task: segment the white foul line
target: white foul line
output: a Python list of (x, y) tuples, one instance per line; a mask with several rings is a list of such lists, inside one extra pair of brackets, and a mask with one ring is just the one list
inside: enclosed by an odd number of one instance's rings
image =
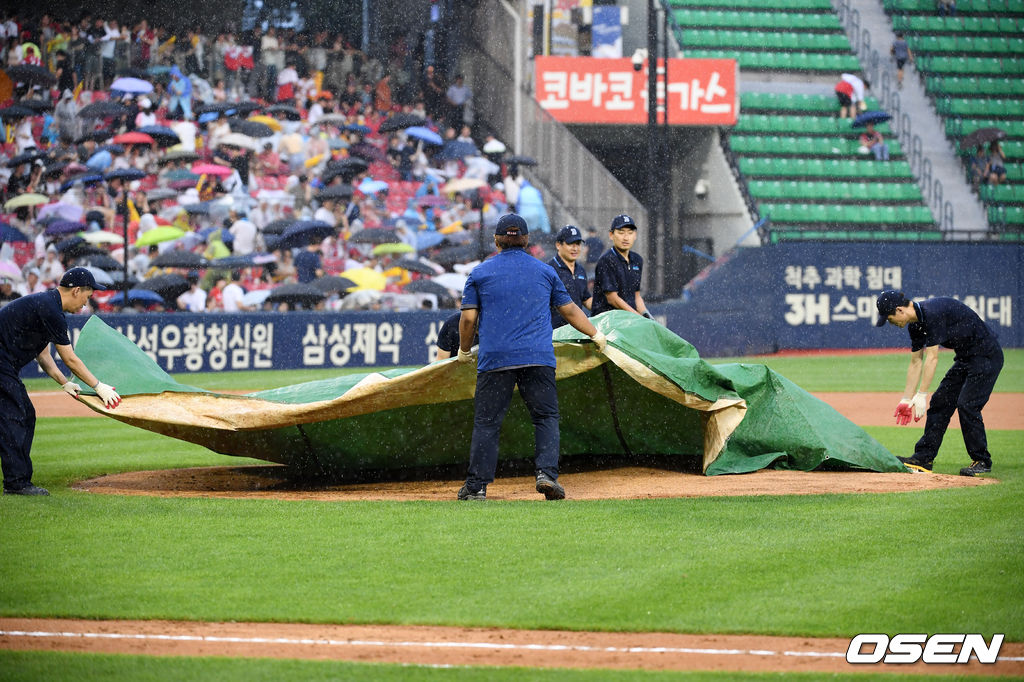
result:
[[(220, 643), (313, 645), (365, 647), (417, 647), (442, 649), (463, 648), (505, 650), (560, 651), (651, 654), (664, 653), (742, 656), (782, 656), (832, 658), (845, 658), (846, 652), (782, 651), (677, 647), (602, 647), (583, 645), (518, 644), (481, 642), (451, 642), (309, 639), (250, 637), (235, 637), (204, 635), (137, 634), (125, 633), (18, 631), (0, 631), (0, 637), (75, 638), (176, 641)], [(1024, 661), (1024, 657), (999, 657), (997, 661)]]

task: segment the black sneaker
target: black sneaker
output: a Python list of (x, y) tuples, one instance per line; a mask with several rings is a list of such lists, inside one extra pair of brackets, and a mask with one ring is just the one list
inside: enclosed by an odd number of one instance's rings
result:
[(8, 495), (42, 496), (47, 496), (51, 493), (44, 488), (29, 484), (30, 485), (17, 489), (13, 489), (3, 488), (3, 494)]
[(565, 498), (565, 491), (562, 486), (545, 473), (541, 472), (536, 475), (536, 488), (537, 492), (544, 494), (547, 500), (561, 500)]
[(468, 488), (468, 484), (464, 484), (458, 492), (457, 497), (458, 500), (486, 500), (486, 488), (482, 488), (477, 491), (472, 491)]
[(909, 469), (921, 472), (931, 472), (933, 468), (933, 463), (930, 461), (926, 462), (918, 459), (914, 456), (908, 457), (900, 457), (896, 457)]
[(974, 476), (977, 474), (991, 473), (991, 465), (978, 461), (974, 461), (971, 466), (967, 467), (961, 468), (960, 473), (961, 476)]

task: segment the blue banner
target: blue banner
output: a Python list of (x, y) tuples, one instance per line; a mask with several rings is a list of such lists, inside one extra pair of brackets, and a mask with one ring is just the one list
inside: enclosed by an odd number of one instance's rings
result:
[(601, 58), (621, 58), (623, 54), (621, 12), (619, 6), (597, 6), (593, 8), (591, 56)]

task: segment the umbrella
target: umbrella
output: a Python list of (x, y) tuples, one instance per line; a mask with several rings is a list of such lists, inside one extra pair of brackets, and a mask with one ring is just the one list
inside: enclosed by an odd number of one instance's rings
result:
[(220, 177), (226, 177), (231, 175), (233, 169), (232, 168), (216, 164), (208, 163), (200, 163), (192, 166), (191, 171), (192, 175), (212, 175)]
[(150, 82), (138, 78), (128, 77), (116, 78), (111, 84), (109, 88), (113, 91), (135, 94), (144, 94), (152, 92), (154, 88)]
[(246, 116), (255, 111), (262, 109), (263, 105), (253, 101), (243, 101), (239, 102), (233, 103), (233, 107), (239, 116)]
[(6, 223), (0, 223), (0, 242), (4, 243), (23, 242), (27, 242), (31, 241), (27, 236), (18, 229)]
[(446, 193), (457, 192), (463, 192), (478, 189), (487, 186), (487, 181), (475, 178), (457, 178), (448, 182), (442, 187), (442, 191)]
[(261, 307), (272, 291), (269, 289), (258, 289), (244, 294), (241, 300), (242, 304), (249, 307)]
[(200, 158), (198, 154), (194, 152), (185, 150), (176, 150), (168, 152), (156, 162), (161, 165), (178, 161), (191, 162), (198, 160)]
[(113, 137), (112, 142), (118, 144), (130, 145), (133, 144), (140, 144), (151, 145), (155, 143), (154, 138), (147, 134), (135, 131), (131, 132), (125, 133)]
[(357, 133), (361, 135), (368, 135), (371, 131), (370, 127), (360, 124), (352, 123), (345, 126), (345, 130), (351, 132)]
[(418, 139), (430, 144), (438, 146), (443, 145), (443, 139), (438, 133), (425, 127), (419, 126), (415, 126), (407, 129), (406, 134), (411, 137)]
[(82, 108), (78, 113), (79, 118), (102, 118), (123, 116), (129, 113), (130, 109), (116, 101), (104, 100), (105, 101), (94, 102)]
[(53, 85), (56, 81), (56, 76), (47, 69), (40, 66), (28, 64), (22, 64), (15, 66), (9, 67), (5, 70), (8, 77), (15, 83), (23, 83), (41, 85)]
[(437, 296), (439, 300), (439, 304), (443, 301), (449, 305), (455, 304), (455, 298), (450, 290), (442, 285), (432, 280), (426, 279), (420, 279), (408, 283), (403, 288), (405, 292), (412, 293), (422, 293), (433, 294)]
[(465, 287), (468, 276), (457, 273), (446, 273), (434, 276), (431, 280), (449, 289), (461, 292)]
[(416, 273), (427, 275), (433, 275), (437, 274), (437, 270), (429, 265), (413, 258), (404, 258), (395, 262), (394, 265)]
[(427, 249), (438, 245), (445, 239), (445, 235), (435, 231), (423, 231), (416, 233), (417, 242), (416, 247), (418, 249)]
[(264, 226), (261, 231), (265, 234), (274, 235), (280, 235), (291, 225), (296, 221), (289, 219), (279, 219), (271, 222)]
[(127, 300), (129, 304), (137, 302), (146, 303), (165, 303), (164, 298), (158, 293), (150, 290), (138, 288), (133, 288), (125, 292), (119, 292), (108, 299), (106, 302), (112, 305), (123, 305), (126, 297), (124, 293), (127, 293)]
[(74, 261), (72, 265), (87, 267), (96, 267), (103, 270), (114, 272), (123, 270), (123, 264), (108, 255), (96, 253), (85, 256), (81, 256)]
[(35, 112), (29, 108), (17, 105), (12, 105), (7, 107), (0, 109), (0, 119), (5, 121), (35, 116)]
[(144, 171), (133, 168), (121, 168), (105, 174), (104, 179), (108, 181), (110, 180), (119, 179), (128, 182), (145, 178), (148, 174)]
[(401, 241), (395, 230), (387, 228), (366, 228), (350, 236), (348, 240), (351, 243), (360, 243), (377, 244)]
[(265, 300), (265, 302), (274, 304), (283, 302), (294, 303), (300, 303), (308, 306), (312, 306), (326, 298), (326, 294), (315, 286), (309, 283), (290, 283), (279, 286), (272, 290)]
[(343, 114), (330, 113), (324, 115), (319, 119), (318, 123), (322, 123), (330, 125), (337, 125), (339, 126), (344, 125), (347, 120), (347, 116)]
[(55, 245), (55, 249), (60, 253), (71, 250), (78, 245), (89, 245), (82, 237), (75, 235), (62, 240)]
[(438, 160), (458, 160), (468, 156), (473, 156), (479, 153), (474, 143), (455, 141), (446, 142), (443, 148), (433, 156)]
[(213, 260), (209, 263), (209, 267), (220, 269), (237, 269), (254, 266), (255, 261), (252, 255), (231, 255)]
[(382, 274), (370, 268), (358, 268), (350, 270), (341, 273), (341, 277), (351, 280), (355, 285), (358, 290), (371, 290), (380, 291), (384, 289), (386, 285), (386, 277)]
[(294, 121), (300, 121), (302, 117), (300, 112), (294, 107), (282, 104), (276, 104), (263, 109), (270, 114), (284, 114), (287, 120)]
[(495, 139), (496, 140), (491, 140), (484, 144), (482, 151), (486, 154), (503, 154), (507, 149), (503, 143)]
[(376, 256), (388, 254), (407, 253), (414, 252), (415, 248), (408, 244), (403, 242), (398, 243), (384, 243), (376, 245), (372, 250), (372, 255)]
[(99, 173), (86, 172), (86, 173), (75, 175), (68, 178), (60, 187), (60, 191), (64, 192), (76, 184), (80, 183), (84, 185), (97, 183), (103, 181), (103, 175)]
[(181, 275), (177, 274), (167, 274), (156, 276), (140, 282), (136, 288), (156, 292), (162, 295), (166, 299), (173, 300), (190, 289), (190, 285), (187, 279)]
[[(231, 132), (254, 138), (263, 138), (272, 136), (275, 131), (273, 127), (264, 122), (251, 119), (243, 119), (233, 118), (228, 121)], [(278, 129), (280, 129), (280, 123), (273, 119), (269, 119), (278, 124)]]
[(380, 132), (391, 132), (417, 126), (424, 126), (427, 122), (424, 118), (411, 114), (402, 112), (394, 114), (381, 123), (377, 130)]
[(110, 152), (106, 150), (101, 150), (92, 155), (86, 162), (86, 166), (91, 170), (98, 171), (103, 171), (112, 164), (112, 157)]
[(358, 286), (355, 282), (350, 279), (343, 277), (329, 275), (314, 280), (310, 284), (325, 294), (328, 294), (347, 291)]
[(995, 141), (1002, 140), (1007, 137), (1006, 131), (1000, 128), (994, 127), (988, 127), (975, 130), (961, 140), (960, 149), (968, 149)]
[(55, 178), (63, 173), (69, 164), (63, 161), (50, 164), (45, 167), (43, 172), (45, 176)]
[(50, 199), (44, 195), (36, 193), (26, 193), (17, 196), (7, 201), (3, 206), (8, 210), (21, 207), (35, 206), (48, 203)]
[(322, 200), (329, 199), (347, 199), (353, 197), (354, 189), (351, 185), (343, 184), (330, 185), (324, 188), (318, 193), (317, 198)]
[(475, 244), (470, 244), (443, 248), (431, 257), (432, 260), (442, 266), (449, 266), (459, 263), (464, 263), (479, 259), (479, 246)]
[(374, 180), (367, 178), (358, 186), (359, 191), (367, 195), (373, 194), (382, 191), (387, 190), (389, 186), (387, 182), (379, 180)]
[(538, 161), (532, 157), (524, 155), (512, 155), (504, 159), (506, 163), (510, 164), (528, 166), (534, 166), (538, 165)]
[[(124, 278), (124, 272), (119, 263), (119, 268), (104, 268), (103, 270), (108, 273), (109, 277), (113, 280), (113, 284), (110, 288), (118, 290), (133, 289), (139, 282), (135, 279), (130, 277), (127, 281)], [(87, 267), (91, 266), (83, 266)]]
[(868, 123), (875, 124), (881, 123), (891, 119), (891, 115), (884, 111), (876, 110), (864, 112), (856, 116), (850, 127), (857, 128), (865, 127)]
[(15, 104), (18, 106), (27, 108), (33, 111), (33, 113), (37, 115), (48, 112), (53, 110), (53, 104), (39, 99), (24, 99), (19, 101)]
[(306, 246), (313, 240), (321, 240), (329, 236), (333, 236), (337, 233), (335, 227), (323, 221), (310, 220), (293, 222), (282, 234), (280, 239), (274, 246), (274, 250), (288, 248)]
[(201, 104), (194, 108), (194, 113), (198, 115), (207, 113), (228, 114), (229, 112), (233, 113), (236, 109), (236, 105), (232, 103), (222, 102), (212, 102), (210, 103)]
[(170, 128), (164, 126), (154, 125), (149, 126), (144, 126), (137, 128), (135, 132), (145, 134), (149, 136), (161, 147), (169, 147), (180, 143), (181, 141), (178, 135)]
[(333, 150), (340, 149), (348, 149), (351, 145), (345, 140), (339, 137), (335, 137), (331, 136), (328, 141), (329, 148)]
[(179, 228), (168, 226), (159, 226), (144, 232), (135, 243), (135, 246), (146, 246), (156, 244), (181, 238), (186, 233)]
[(218, 146), (222, 145), (235, 147), (243, 149), (255, 150), (256, 144), (254, 140), (246, 134), (238, 132), (232, 132), (225, 135), (218, 140)]
[(100, 231), (87, 232), (83, 233), (82, 238), (87, 242), (98, 245), (103, 244), (123, 243), (123, 236), (109, 231), (99, 230)]
[(108, 139), (113, 135), (113, 131), (103, 129), (86, 132), (84, 133), (75, 140), (75, 144), (81, 144), (87, 141), (93, 141), (100, 142)]
[[(248, 122), (262, 124), (270, 128), (272, 132), (280, 132), (283, 128), (281, 122), (271, 116), (261, 115), (254, 116), (250, 116), (247, 120)], [(260, 137), (264, 137), (267, 135), (263, 135)]]
[(184, 268), (195, 269), (207, 267), (209, 264), (205, 258), (198, 254), (188, 251), (173, 249), (162, 253), (150, 262), (150, 266), (165, 268)]
[(383, 161), (386, 157), (383, 151), (371, 144), (367, 143), (360, 143), (351, 146), (348, 150), (350, 154), (364, 159), (370, 162), (379, 161)]
[(106, 144), (99, 147), (97, 151), (106, 151), (113, 155), (119, 155), (124, 154), (125, 151), (124, 146), (117, 144)]
[(35, 149), (27, 151), (13, 157), (5, 164), (9, 168), (15, 168), (24, 163), (30, 163), (46, 156), (46, 152)]
[(20, 282), (23, 279), (20, 268), (14, 262), (8, 261), (0, 261), (0, 277), (6, 277)]
[(146, 198), (150, 201), (159, 201), (168, 199), (177, 198), (179, 194), (178, 192), (172, 189), (163, 187), (159, 187), (146, 192)]
[(113, 287), (115, 283), (114, 279), (106, 271), (94, 266), (83, 266), (93, 274), (95, 280), (100, 286), (109, 287)]

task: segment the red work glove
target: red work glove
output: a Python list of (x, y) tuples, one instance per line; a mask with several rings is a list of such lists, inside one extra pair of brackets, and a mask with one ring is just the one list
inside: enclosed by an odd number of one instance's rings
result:
[(897, 425), (905, 425), (909, 424), (912, 416), (912, 400), (904, 398), (899, 403), (894, 413)]

